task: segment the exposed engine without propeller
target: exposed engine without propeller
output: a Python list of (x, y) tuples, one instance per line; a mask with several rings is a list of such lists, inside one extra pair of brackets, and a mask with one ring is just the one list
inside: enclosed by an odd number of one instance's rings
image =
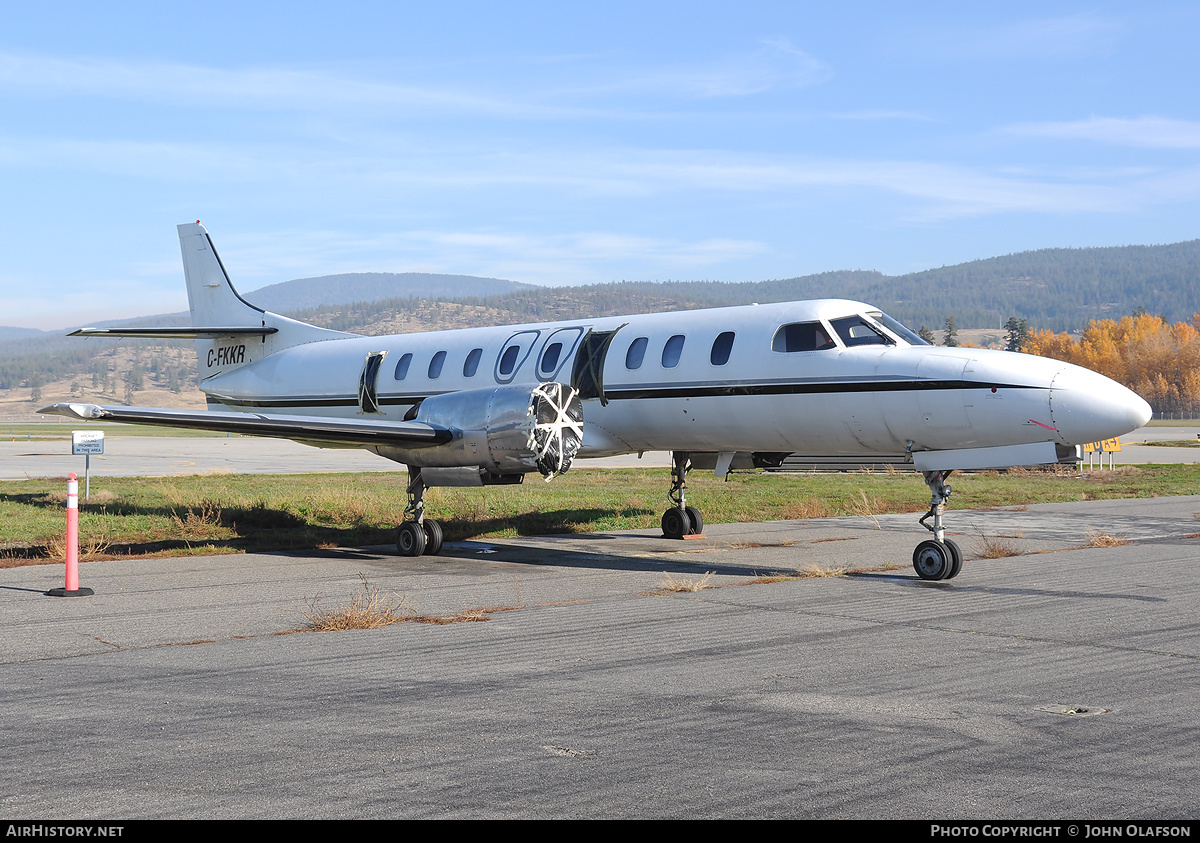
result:
[(583, 440), (583, 409), (577, 390), (555, 381), (448, 393), (427, 398), (417, 406), (413, 420), (451, 431), (453, 440), (438, 446), (409, 448), (381, 444), (374, 449), (382, 456), (421, 469), (427, 485), (481, 485), (490, 483), (519, 482), (519, 476), (535, 470), (548, 479), (567, 471)]

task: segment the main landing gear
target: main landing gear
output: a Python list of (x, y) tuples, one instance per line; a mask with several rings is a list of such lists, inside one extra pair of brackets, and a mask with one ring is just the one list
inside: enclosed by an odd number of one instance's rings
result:
[(672, 539), (682, 539), (686, 536), (702, 534), (704, 525), (702, 516), (699, 510), (686, 504), (685, 492), (687, 471), (691, 468), (690, 461), (690, 453), (685, 451), (673, 451), (672, 456), (673, 460), (671, 489), (668, 496), (674, 505), (663, 514), (661, 522), (664, 537)]
[[(944, 508), (952, 490), (945, 482), (952, 471), (927, 471), (922, 474), (932, 494), (930, 510), (918, 521), (934, 534), (934, 539), (921, 542), (913, 552), (913, 566), (919, 577), (925, 580), (936, 580), (951, 579), (959, 574), (963, 561), (962, 552), (956, 543), (946, 538), (943, 520)], [(925, 522), (932, 517), (933, 525)]]
[(399, 526), (397, 538), (397, 548), (400, 555), (414, 557), (425, 555), (438, 555), (442, 549), (443, 539), (442, 529), (438, 522), (424, 517), (423, 495), (427, 488), (421, 476), (420, 469), (409, 469), (410, 480), (407, 490), (408, 503), (405, 510), (405, 521)]

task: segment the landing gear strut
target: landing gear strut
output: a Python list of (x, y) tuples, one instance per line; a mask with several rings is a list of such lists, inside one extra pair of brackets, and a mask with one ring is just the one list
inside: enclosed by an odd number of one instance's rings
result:
[(424, 509), (423, 496), (427, 487), (422, 478), (420, 469), (409, 469), (410, 481), (407, 488), (408, 502), (405, 511), (405, 521), (399, 526), (397, 538), (397, 548), (400, 555), (414, 557), (424, 555), (438, 555), (442, 549), (443, 537), (441, 526), (438, 522), (424, 517)]
[[(926, 580), (952, 579), (959, 574), (963, 561), (962, 552), (956, 543), (946, 538), (943, 517), (946, 503), (953, 489), (945, 483), (952, 471), (928, 471), (923, 473), (923, 477), (932, 494), (930, 509), (918, 522), (934, 534), (934, 539), (921, 542), (913, 552), (913, 565), (919, 577)], [(932, 516), (933, 525), (926, 523)]]
[(690, 461), (690, 453), (686, 451), (673, 451), (672, 456), (673, 461), (671, 489), (668, 496), (674, 505), (663, 514), (661, 522), (664, 538), (681, 539), (686, 535), (701, 535), (703, 530), (703, 519), (699, 510), (686, 504), (685, 492), (687, 471), (691, 468)]

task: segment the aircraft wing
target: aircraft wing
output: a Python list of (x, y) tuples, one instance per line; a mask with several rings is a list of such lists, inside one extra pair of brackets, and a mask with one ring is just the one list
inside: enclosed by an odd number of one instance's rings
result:
[(388, 445), (408, 447), (434, 446), (452, 441), (453, 435), (448, 429), (420, 422), (330, 418), (313, 416), (268, 415), (255, 413), (201, 411), (121, 406), (105, 406), (81, 403), (59, 403), (40, 409), (39, 413), (54, 414), (87, 421), (96, 420), (123, 422), (287, 438), (323, 445)]

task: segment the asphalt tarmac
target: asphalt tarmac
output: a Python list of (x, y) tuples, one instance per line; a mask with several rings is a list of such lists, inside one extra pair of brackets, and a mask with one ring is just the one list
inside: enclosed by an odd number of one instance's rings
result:
[[(910, 568), (912, 548), (926, 535), (911, 515), (709, 526), (706, 539), (671, 542), (650, 531), (451, 544), (440, 557), (400, 558), (385, 548), (87, 563), (79, 575), (94, 597), (53, 599), (42, 592), (63, 583), (60, 565), (0, 569), (0, 815), (9, 818), (638, 818), (1195, 819), (1200, 813), (1200, 496), (949, 513), (967, 562), (955, 581), (923, 583)], [(444, 624), (409, 622), (372, 630), (307, 633), (306, 612), (347, 604), (366, 581), (418, 613), (458, 619)], [(870, 572), (780, 581), (763, 577), (813, 566)], [(1002, 539), (1021, 555), (979, 559), (984, 536)], [(1123, 546), (1085, 547), (1089, 532), (1124, 538)], [(705, 581), (708, 588), (672, 593), (667, 586)]]

